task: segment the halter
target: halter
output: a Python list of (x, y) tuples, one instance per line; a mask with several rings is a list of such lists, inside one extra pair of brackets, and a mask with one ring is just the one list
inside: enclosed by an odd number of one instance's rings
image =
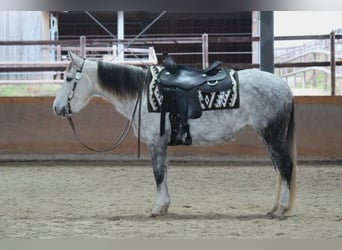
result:
[[(123, 141), (128, 137), (129, 130), (132, 125), (133, 121), (138, 108), (139, 117), (138, 115), (138, 158), (140, 158), (140, 133), (141, 111), (141, 103), (143, 87), (140, 85), (139, 91), (132, 114), (131, 119), (128, 120), (121, 133), (115, 141), (109, 146), (105, 148), (101, 149), (96, 149), (86, 144), (79, 136), (77, 132), (73, 121), (71, 117), (72, 112), (70, 103), (74, 95), (76, 87), (79, 81), (82, 77), (82, 72), (86, 59), (82, 57), (83, 61), (79, 71), (78, 69), (75, 75), (75, 78), (72, 89), (68, 97), (67, 102), (67, 115), (66, 117), (72, 130), (74, 135), (77, 139), (81, 145), (90, 150), (96, 152), (107, 152), (112, 150), (116, 148), (121, 145)], [(145, 79), (144, 83), (147, 80)], [(146, 77), (147, 79), (147, 74)]]
[(79, 81), (82, 77), (82, 72), (86, 59), (84, 58), (82, 58), (83, 60), (82, 64), (79, 70), (78, 69), (75, 75), (75, 78), (72, 89), (68, 97), (67, 102), (67, 110), (66, 110), (68, 118), (72, 113), (71, 106), (70, 102), (74, 96), (75, 90), (77, 85)]

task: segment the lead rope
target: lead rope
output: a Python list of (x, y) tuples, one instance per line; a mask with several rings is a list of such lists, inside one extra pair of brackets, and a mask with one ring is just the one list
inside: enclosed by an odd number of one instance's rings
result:
[[(123, 130), (116, 140), (115, 139), (114, 143), (107, 147), (103, 149), (96, 149), (86, 144), (80, 137), (77, 132), (73, 121), (70, 115), (69, 117), (68, 115), (67, 119), (72, 130), (74, 135), (77, 139), (81, 145), (90, 150), (96, 152), (107, 152), (112, 150), (120, 146), (125, 139), (127, 138), (129, 131), (129, 130), (132, 125), (137, 109), (138, 105), (139, 107), (139, 112), (140, 114), (141, 106), (142, 88), (141, 88), (138, 95), (134, 108), (132, 115), (130, 120), (127, 121), (125, 126)], [(138, 130), (138, 158), (140, 158), (140, 121), (141, 117), (139, 113)]]
[[(138, 98), (137, 102), (139, 102), (138, 107), (138, 147), (137, 145), (138, 150), (137, 154), (137, 158), (140, 159), (141, 145), (140, 130), (141, 132), (141, 111), (142, 95), (143, 89), (142, 85), (140, 85), (139, 94), (138, 93)], [(148, 80), (148, 70), (146, 73), (144, 84), (144, 86), (147, 78)]]

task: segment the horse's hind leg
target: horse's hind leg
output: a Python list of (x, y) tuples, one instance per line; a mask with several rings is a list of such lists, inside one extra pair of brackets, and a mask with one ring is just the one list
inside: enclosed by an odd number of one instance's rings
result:
[[(292, 209), (295, 192), (295, 173), (296, 169), (295, 156), (293, 151), (292, 153), (292, 149), (296, 145), (289, 145), (295, 143), (288, 139), (292, 136), (294, 131), (292, 126), (287, 127), (289, 130), (286, 129), (288, 123), (286, 119), (278, 119), (275, 123), (268, 127), (263, 137), (265, 143), (269, 154), (275, 167), (277, 174), (277, 185), (276, 198), (274, 206), (268, 214), (269, 216), (279, 218), (284, 218), (285, 213)], [(287, 135), (288, 132), (291, 136)]]
[(154, 142), (148, 145), (152, 161), (153, 167), (153, 172), (155, 179), (157, 187), (157, 198), (154, 206), (151, 213), (151, 216), (156, 217), (154, 216), (162, 215), (166, 214), (170, 204), (170, 199), (167, 186), (167, 157), (166, 153), (167, 149), (167, 140), (165, 140), (161, 137), (157, 142)]
[(291, 196), (290, 198), (291, 181), (293, 168), (293, 164), (291, 159), (286, 148), (281, 145), (273, 145), (269, 143), (267, 146), (274, 165), (276, 169), (277, 174), (277, 178), (276, 193), (275, 203), (272, 209), (268, 214), (272, 217), (283, 218), (288, 209), (290, 209), (290, 205)]
[(269, 213), (267, 215), (271, 217), (272, 218), (280, 218), (280, 219), (284, 218), (285, 213), (287, 213), (290, 208), (290, 198), (291, 178), (289, 179), (283, 176), (283, 175), (278, 169), (277, 174), (277, 188), (275, 202), (273, 207)]

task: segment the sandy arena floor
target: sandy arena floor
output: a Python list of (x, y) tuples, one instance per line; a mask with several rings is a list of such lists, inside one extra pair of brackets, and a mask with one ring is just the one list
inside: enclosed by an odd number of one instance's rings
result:
[(169, 190), (171, 197), (171, 204), (168, 216), (153, 218), (149, 217), (156, 193), (151, 166), (95, 166), (75, 164), (61, 165), (52, 165), (1, 163), (0, 170), (0, 238), (59, 239), (63, 238), (84, 239), (104, 238), (115, 239), (173, 238), (174, 239), (193, 238), (282, 239), (342, 239), (342, 166), (334, 165), (306, 165), (298, 166), (297, 179), (297, 196), (294, 215), (283, 221), (268, 219), (265, 215), (273, 205), (275, 186), (275, 175), (272, 166), (213, 166), (209, 167), (179, 166), (170, 166), (168, 178)]

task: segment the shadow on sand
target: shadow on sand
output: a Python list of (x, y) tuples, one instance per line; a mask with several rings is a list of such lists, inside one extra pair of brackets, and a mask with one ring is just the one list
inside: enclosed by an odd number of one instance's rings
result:
[(193, 214), (183, 214), (169, 213), (163, 216), (152, 217), (148, 214), (141, 214), (129, 215), (115, 216), (104, 218), (110, 221), (117, 221), (121, 220), (132, 221), (145, 221), (158, 220), (162, 221), (177, 220), (234, 220), (247, 221), (259, 219), (270, 219), (270, 217), (265, 214), (255, 214), (235, 215), (219, 213), (215, 213)]

